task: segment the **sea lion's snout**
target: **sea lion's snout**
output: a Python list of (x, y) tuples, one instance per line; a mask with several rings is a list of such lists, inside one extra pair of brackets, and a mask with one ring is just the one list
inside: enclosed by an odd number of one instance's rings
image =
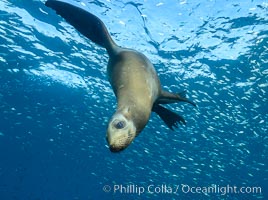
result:
[(122, 148), (112, 145), (109, 146), (110, 151), (114, 153), (119, 152), (125, 149), (126, 148)]
[(106, 138), (109, 145), (109, 148), (111, 152), (118, 152), (123, 150), (130, 145), (131, 142), (133, 141), (135, 137), (135, 133), (132, 133), (128, 130), (114, 130), (116, 129), (109, 130), (109, 127), (108, 129)]
[(123, 150), (130, 145), (130, 143), (134, 140), (136, 133), (136, 129), (132, 121), (127, 120), (122, 114), (118, 114), (118, 113), (112, 117), (112, 119), (109, 124), (106, 137), (107, 141), (109, 145), (109, 148), (111, 152), (118, 152)]

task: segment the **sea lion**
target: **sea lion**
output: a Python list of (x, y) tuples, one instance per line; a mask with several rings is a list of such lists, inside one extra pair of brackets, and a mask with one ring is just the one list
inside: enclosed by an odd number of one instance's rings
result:
[(173, 130), (179, 124), (185, 124), (185, 120), (179, 115), (171, 111), (160, 105), (178, 102), (182, 101), (187, 102), (195, 106), (196, 105), (185, 97), (185, 92), (174, 94), (163, 90), (159, 79), (155, 69), (147, 57), (141, 53), (131, 49), (119, 47), (113, 40), (107, 30), (104, 24), (99, 18), (83, 9), (65, 2), (54, 0), (48, 0), (45, 5), (52, 8), (68, 22), (72, 25), (82, 34), (94, 42), (107, 50), (109, 57), (109, 61), (107, 67), (107, 72), (108, 78), (117, 99), (117, 108), (115, 114), (110, 118), (106, 136), (111, 152), (118, 152), (126, 148), (144, 128), (148, 122), (152, 111), (158, 114), (168, 127)]

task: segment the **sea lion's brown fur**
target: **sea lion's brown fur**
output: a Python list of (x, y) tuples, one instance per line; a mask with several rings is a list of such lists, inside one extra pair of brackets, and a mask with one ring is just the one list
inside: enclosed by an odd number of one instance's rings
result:
[(156, 112), (169, 128), (177, 127), (178, 123), (185, 123), (185, 120), (177, 114), (159, 105), (183, 101), (196, 105), (184, 97), (184, 93), (177, 94), (173, 94), (166, 91), (162, 90), (160, 82), (156, 72), (153, 66), (147, 57), (141, 53), (134, 50), (119, 47), (112, 39), (102, 21), (94, 15), (85, 10), (65, 2), (63, 2), (56, 0), (47, 0), (46, 5), (54, 9), (81, 33), (92, 41), (106, 49), (109, 55), (109, 62), (107, 68), (107, 72), (110, 83), (117, 98), (117, 108), (109, 123), (106, 136), (111, 152), (117, 152), (126, 148), (144, 128), (148, 122), (150, 115), (152, 111)]

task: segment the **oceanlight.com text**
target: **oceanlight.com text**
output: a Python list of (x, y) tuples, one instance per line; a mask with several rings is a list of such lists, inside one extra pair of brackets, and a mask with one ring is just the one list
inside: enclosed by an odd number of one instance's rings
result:
[(227, 185), (227, 186), (212, 185), (207, 187), (198, 187), (190, 186), (186, 184), (181, 184), (181, 192), (184, 193), (190, 193), (195, 194), (193, 193), (202, 194), (218, 194), (222, 195), (231, 194), (261, 194), (261, 187), (246, 187), (244, 186), (240, 187)]

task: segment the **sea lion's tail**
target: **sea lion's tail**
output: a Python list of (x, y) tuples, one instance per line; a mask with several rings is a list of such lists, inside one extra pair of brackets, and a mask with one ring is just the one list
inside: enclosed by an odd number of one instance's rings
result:
[(73, 26), (82, 34), (97, 44), (107, 49), (108, 54), (110, 55), (114, 53), (118, 47), (112, 39), (107, 29), (104, 24), (99, 18), (83, 9), (65, 2), (60, 1), (56, 0), (50, 0), (46, 1), (45, 5), (53, 9), (60, 15), (69, 23)]

